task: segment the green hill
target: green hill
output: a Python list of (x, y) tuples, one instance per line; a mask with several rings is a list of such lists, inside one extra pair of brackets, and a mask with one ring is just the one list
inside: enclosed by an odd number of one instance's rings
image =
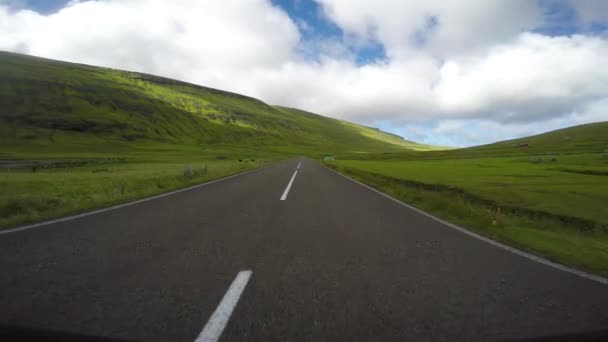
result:
[(301, 138), (301, 144), (307, 144), (307, 141), (313, 141), (320, 146), (327, 146), (328, 149), (338, 151), (362, 152), (385, 151), (395, 151), (395, 147), (401, 150), (423, 151), (437, 149), (433, 146), (420, 144), (406, 140), (399, 136), (372, 128), (340, 120), (327, 118), (320, 115), (296, 109), (277, 106), (274, 107), (278, 110), (297, 121), (304, 127), (308, 129), (306, 136)]
[(461, 158), (496, 157), (505, 156), (537, 156), (561, 154), (604, 153), (608, 156), (608, 122), (598, 122), (575, 126), (548, 132), (532, 136), (465, 148), (450, 149), (434, 147), (425, 151), (420, 144), (412, 149), (386, 153), (361, 155), (352, 153), (343, 155), (347, 159), (401, 160)]
[(507, 140), (494, 143), (466, 148), (442, 151), (435, 151), (425, 155), (425, 158), (467, 157), (500, 156), (507, 156), (530, 155), (535, 156), (563, 154), (600, 153), (608, 150), (608, 122), (593, 123), (575, 126), (517, 139)]
[(100, 145), (119, 146), (152, 142), (205, 146), (227, 145), (234, 146), (265, 146), (276, 151), (297, 153), (374, 152), (397, 151), (405, 149), (422, 150), (433, 148), (404, 140), (400, 137), (371, 128), (294, 109), (272, 106), (250, 97), (151, 75), (63, 62), (4, 52), (0, 52), (0, 141), (6, 147), (56, 148), (69, 150), (75, 147)]
[(585, 124), (552, 131), (537, 135), (516, 139), (497, 142), (492, 144), (477, 146), (471, 148), (463, 149), (463, 151), (469, 151), (490, 153), (521, 154), (566, 153), (581, 153), (585, 152), (592, 153), (602, 152), (608, 149), (608, 122), (599, 122), (597, 123)]

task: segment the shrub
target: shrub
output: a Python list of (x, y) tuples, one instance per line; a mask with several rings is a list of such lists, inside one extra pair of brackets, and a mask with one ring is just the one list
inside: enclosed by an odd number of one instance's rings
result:
[(188, 165), (184, 168), (183, 173), (183, 177), (186, 178), (191, 178), (194, 174), (194, 172), (191, 166), (189, 165)]
[(545, 162), (544, 161), (544, 158), (540, 157), (531, 157), (530, 159), (529, 157), (529, 162), (536, 164), (541, 163)]
[(100, 169), (96, 169), (92, 170), (92, 173), (96, 173), (109, 172), (109, 169), (105, 168), (98, 168)]

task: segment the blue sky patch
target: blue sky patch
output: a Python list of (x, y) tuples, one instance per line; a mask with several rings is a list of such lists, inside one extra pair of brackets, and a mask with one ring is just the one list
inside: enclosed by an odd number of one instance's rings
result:
[(345, 38), (345, 33), (336, 25), (324, 15), (322, 7), (317, 2), (308, 0), (272, 0), (273, 5), (278, 7), (285, 11), (294, 22), (298, 25), (302, 39), (301, 45), (306, 48), (305, 57), (316, 61), (323, 52), (323, 42), (338, 42), (354, 57), (355, 61), (358, 65), (370, 64), (386, 58), (386, 54), (383, 45), (377, 42), (367, 42), (362, 45), (347, 44)]
[(549, 36), (568, 36), (576, 34), (599, 35), (607, 34), (608, 28), (605, 22), (601, 22), (583, 23), (571, 2), (560, 0), (538, 0), (539, 6), (543, 9), (544, 17), (544, 21), (542, 25), (534, 29), (534, 32)]
[(578, 17), (575, 8), (570, 4), (564, 1), (556, 0), (539, 0), (538, 2), (543, 11), (545, 22), (533, 31), (541, 34), (551, 36), (562, 36), (576, 34), (580, 28)]
[(42, 14), (48, 15), (56, 12), (63, 8), (70, 1), (66, 0), (21, 0), (19, 1), (9, 1), (9, 7), (16, 9), (24, 9), (22, 8), (30, 9)]

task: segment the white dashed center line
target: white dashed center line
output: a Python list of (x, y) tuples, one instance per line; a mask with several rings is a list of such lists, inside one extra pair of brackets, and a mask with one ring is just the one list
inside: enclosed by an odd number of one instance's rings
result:
[(235, 279), (230, 286), (219, 305), (210, 318), (202, 331), (196, 339), (195, 342), (211, 342), (218, 341), (225, 327), (228, 322), (233, 311), (252, 274), (251, 270), (246, 270), (238, 273)]
[(284, 191), (280, 199), (282, 201), (286, 200), (288, 194), (295, 178), (297, 174), (298, 170), (295, 170), (295, 171), (292, 177)]

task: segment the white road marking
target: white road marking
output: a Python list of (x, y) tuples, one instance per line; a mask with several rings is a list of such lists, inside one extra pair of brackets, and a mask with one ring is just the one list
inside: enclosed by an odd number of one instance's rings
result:
[(299, 169), (301, 164), (301, 161), (300, 161), (297, 167), (297, 169)]
[(230, 286), (219, 305), (216, 309), (199, 335), (194, 342), (209, 342), (218, 341), (225, 327), (228, 322), (233, 311), (252, 274), (252, 270), (246, 270), (238, 273), (235, 279)]
[(295, 170), (295, 171), (292, 177), (284, 191), (280, 199), (282, 201), (286, 200), (287, 196), (289, 192), (293, 182), (297, 174), (298, 170)]
[(553, 268), (579, 276), (591, 280), (608, 285), (608, 278), (585, 272), (560, 264), (551, 261), (524, 251), (519, 250), (515, 248), (501, 243), (495, 240), (485, 237), (461, 227), (441, 219), (397, 199), (370, 186), (323, 165), (327, 169), (338, 175), (343, 177), (395, 202), (442, 224), (448, 227), (456, 230), (469, 236), (485, 242), (512, 253), (539, 263)]

